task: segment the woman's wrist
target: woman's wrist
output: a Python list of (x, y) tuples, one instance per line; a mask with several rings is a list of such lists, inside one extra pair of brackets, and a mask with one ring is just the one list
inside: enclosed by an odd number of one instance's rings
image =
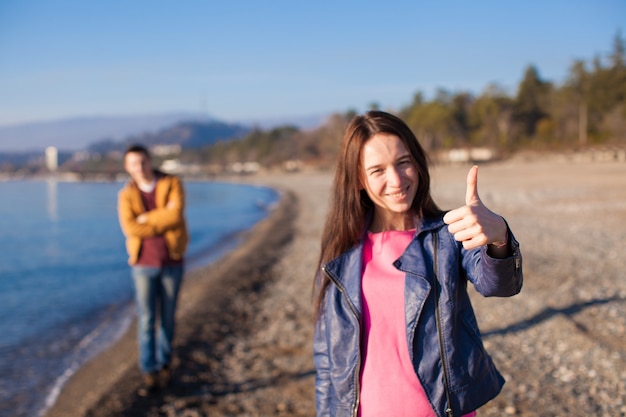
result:
[(505, 233), (505, 237), (503, 240), (499, 241), (495, 241), (488, 244), (496, 248), (502, 248), (508, 245), (509, 238), (508, 231), (508, 229)]

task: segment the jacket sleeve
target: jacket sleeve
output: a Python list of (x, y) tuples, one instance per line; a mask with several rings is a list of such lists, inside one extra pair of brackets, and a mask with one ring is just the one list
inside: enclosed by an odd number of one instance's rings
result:
[(153, 227), (157, 234), (161, 234), (167, 230), (180, 227), (183, 223), (185, 204), (185, 197), (183, 185), (178, 177), (171, 177), (170, 187), (163, 207), (159, 207), (153, 210), (146, 212), (147, 224)]
[(329, 405), (330, 397), (330, 371), (328, 345), (326, 333), (326, 326), (324, 314), (322, 311), (316, 321), (314, 333), (314, 342), (313, 346), (314, 354), (314, 362), (316, 370), (315, 386), (316, 414), (318, 417), (325, 416), (330, 416), (330, 409)]
[(486, 297), (494, 296), (503, 297), (508, 297), (518, 294), (521, 290), (523, 282), (522, 259), (519, 242), (515, 238), (511, 230), (508, 228), (509, 244), (512, 254), (507, 258), (499, 259), (491, 257), (487, 252), (487, 245), (467, 251), (461, 247), (463, 267), (467, 273), (469, 279), (473, 284), (478, 292)]
[(131, 201), (132, 197), (128, 189), (122, 189), (118, 195), (118, 215), (119, 221), (123, 234), (127, 237), (134, 236), (132, 237), (146, 238), (155, 236), (158, 234), (153, 225), (147, 223), (141, 224), (136, 221), (137, 216), (140, 214), (133, 211), (133, 206)]

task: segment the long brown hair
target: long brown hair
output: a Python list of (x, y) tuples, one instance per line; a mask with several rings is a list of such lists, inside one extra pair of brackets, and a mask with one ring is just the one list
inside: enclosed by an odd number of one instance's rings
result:
[[(381, 111), (369, 111), (363, 115), (359, 115), (353, 118), (345, 130), (341, 146), (336, 169), (328, 214), (323, 230), (318, 268), (358, 244), (365, 228), (366, 216), (375, 206), (361, 186), (359, 176), (361, 169), (361, 151), (365, 143), (378, 133), (394, 134), (402, 141), (409, 153), (418, 173), (418, 187), (411, 208), (414, 213), (421, 217), (430, 217), (440, 215), (441, 211), (432, 198), (430, 192), (430, 176), (428, 168), (428, 157), (410, 128), (397, 116)], [(314, 290), (316, 294), (315, 307), (316, 317), (320, 310), (322, 302), (329, 284), (329, 278), (318, 269), (315, 278)]]

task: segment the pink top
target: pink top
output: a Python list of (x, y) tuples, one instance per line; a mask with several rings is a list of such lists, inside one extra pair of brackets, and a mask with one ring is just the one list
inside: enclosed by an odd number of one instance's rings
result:
[[(359, 415), (365, 417), (387, 415), (398, 417), (413, 416), (436, 417), (431, 405), (416, 375), (410, 359), (406, 333), (404, 301), (405, 274), (394, 267), (393, 262), (401, 256), (413, 237), (415, 230), (408, 231), (387, 231), (379, 233), (369, 233), (363, 247), (363, 274), (362, 278), (363, 326), (361, 381)], [(474, 412), (463, 417), (476, 416)]]

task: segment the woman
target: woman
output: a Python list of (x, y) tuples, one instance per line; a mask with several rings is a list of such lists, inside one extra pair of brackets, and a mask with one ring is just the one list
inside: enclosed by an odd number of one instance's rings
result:
[(499, 393), (504, 381), (483, 347), (475, 317), (466, 288), (468, 279), (483, 296), (512, 296), (522, 289), (521, 255), (518, 244), (503, 218), (487, 209), (479, 199), (476, 186), (477, 166), (468, 173), (466, 206), (443, 214), (431, 197), (427, 157), (411, 130), (396, 116), (381, 111), (371, 111), (352, 120), (345, 132), (336, 171), (330, 209), (323, 232), (320, 259), (321, 270), (316, 276), (316, 323), (314, 343), (314, 357), (316, 369), (316, 403), (318, 416), (474, 416), (476, 410)]

